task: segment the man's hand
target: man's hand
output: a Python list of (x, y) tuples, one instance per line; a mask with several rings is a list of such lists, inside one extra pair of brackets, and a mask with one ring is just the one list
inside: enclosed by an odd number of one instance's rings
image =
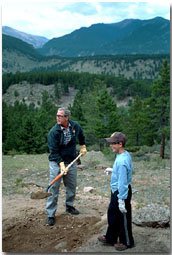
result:
[(83, 157), (87, 152), (87, 150), (85, 145), (81, 145), (80, 148), (80, 152), (82, 155)]
[(64, 162), (60, 162), (59, 164), (60, 166), (61, 174), (67, 175), (65, 174), (67, 174), (67, 170), (65, 166)]
[(119, 209), (122, 213), (127, 213), (127, 210), (125, 208), (125, 201), (122, 199), (118, 199)]

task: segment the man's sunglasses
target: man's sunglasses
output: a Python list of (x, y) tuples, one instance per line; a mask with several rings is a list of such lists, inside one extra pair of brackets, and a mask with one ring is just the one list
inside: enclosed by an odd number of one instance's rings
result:
[(56, 115), (56, 117), (60, 118), (67, 117), (65, 115)]

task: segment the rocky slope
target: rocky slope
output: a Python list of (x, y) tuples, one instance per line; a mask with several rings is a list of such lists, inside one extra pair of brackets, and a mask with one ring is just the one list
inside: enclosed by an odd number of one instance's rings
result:
[(16, 50), (10, 51), (8, 49), (4, 49), (2, 55), (2, 73), (9, 73), (37, 71), (60, 71), (81, 72), (85, 72), (97, 74), (108, 74), (117, 76), (121, 76), (126, 78), (139, 79), (152, 79), (157, 78), (163, 61), (165, 59), (170, 59), (170, 55), (141, 55), (119, 56), (102, 56), (74, 58), (47, 57), (40, 60), (37, 60), (30, 56)]

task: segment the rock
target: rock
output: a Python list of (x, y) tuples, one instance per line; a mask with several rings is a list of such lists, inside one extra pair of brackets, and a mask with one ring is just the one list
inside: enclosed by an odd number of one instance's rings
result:
[(112, 173), (113, 169), (114, 168), (108, 168), (110, 167), (106, 168), (104, 172), (108, 175)]
[(91, 194), (93, 192), (94, 188), (92, 187), (84, 187), (84, 190), (82, 190), (86, 193), (90, 192)]
[(91, 164), (92, 162), (96, 162), (97, 165), (101, 163), (99, 162), (103, 162), (105, 159), (104, 155), (101, 151), (97, 151), (91, 150), (93, 151), (88, 151), (84, 157), (83, 157), (81, 161), (84, 162), (89, 162)]
[(63, 247), (67, 245), (67, 243), (68, 242), (64, 241), (60, 243), (55, 246), (55, 249), (58, 249)]
[(156, 204), (150, 204), (134, 212), (133, 213), (132, 222), (137, 225), (139, 226), (158, 227), (168, 227), (170, 223), (170, 212), (169, 208), (163, 208)]

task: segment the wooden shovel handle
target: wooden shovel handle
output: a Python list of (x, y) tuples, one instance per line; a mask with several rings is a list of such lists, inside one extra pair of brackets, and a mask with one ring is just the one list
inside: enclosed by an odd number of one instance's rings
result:
[[(82, 153), (80, 153), (67, 167), (66, 166), (67, 172), (71, 166), (81, 157)], [(54, 179), (53, 180), (50, 184), (50, 185), (54, 184), (57, 180), (63, 176), (63, 173), (61, 173)]]
[(66, 166), (67, 172), (71, 166), (82, 156), (82, 153), (80, 153), (67, 167)]

